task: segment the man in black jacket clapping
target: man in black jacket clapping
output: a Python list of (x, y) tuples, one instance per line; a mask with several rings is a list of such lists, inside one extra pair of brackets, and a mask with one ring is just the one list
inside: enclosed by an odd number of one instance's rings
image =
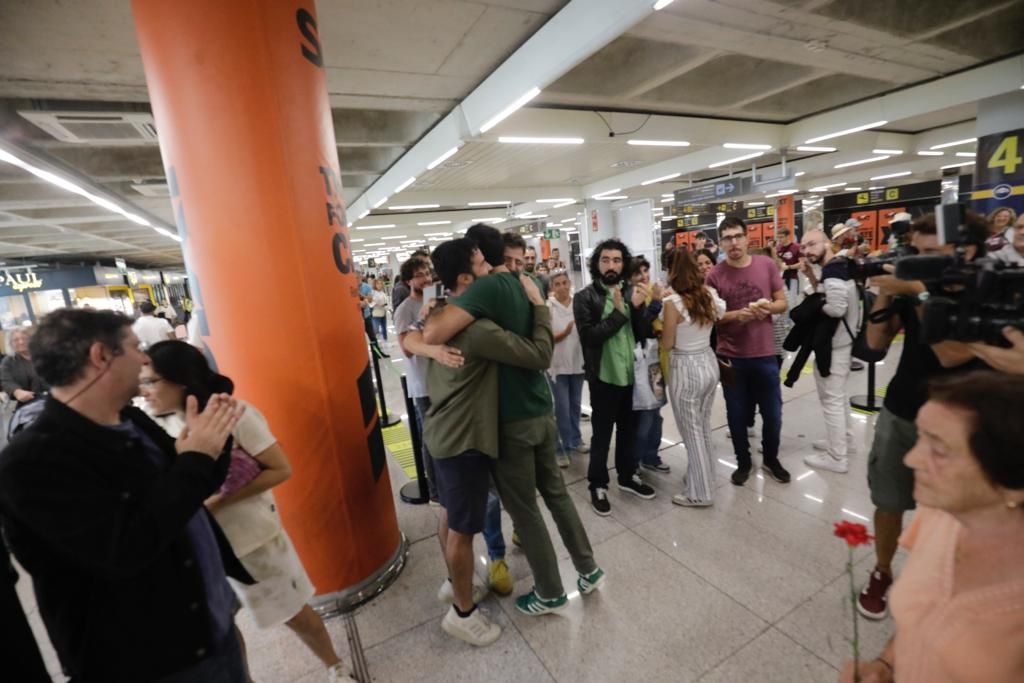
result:
[(53, 387), (42, 414), (0, 454), (0, 519), (14, 555), (32, 576), (39, 610), (65, 671), (75, 682), (216, 681), (244, 683), (247, 678), (233, 623), (235, 600), (224, 574), (252, 583), (203, 503), (223, 482), (230, 457), (222, 457), (241, 411), (227, 395), (214, 396), (201, 414), (193, 397), (187, 399), (186, 430), (176, 442), (142, 412), (127, 405), (138, 392), (139, 371), (146, 360), (128, 318), (108, 311), (61, 309), (44, 318), (32, 340), (30, 350), (38, 374)]
[(610, 482), (607, 464), (608, 452), (613, 428), (617, 429), (615, 457), (619, 489), (645, 499), (655, 498), (655, 490), (641, 480), (633, 452), (632, 400), (634, 380), (634, 348), (636, 340), (651, 337), (650, 323), (644, 314), (648, 287), (641, 283), (634, 287), (628, 285), (631, 256), (625, 244), (614, 238), (599, 243), (590, 258), (589, 266), (592, 283), (575, 295), (573, 303), (574, 316), (583, 349), (585, 375), (589, 386), (593, 431), (588, 476), (592, 507), (597, 514), (607, 516), (611, 509), (606, 493)]

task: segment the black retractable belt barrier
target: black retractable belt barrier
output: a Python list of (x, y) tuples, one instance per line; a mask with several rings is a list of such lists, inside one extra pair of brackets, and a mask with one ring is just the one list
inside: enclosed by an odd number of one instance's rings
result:
[(877, 401), (876, 390), (875, 362), (869, 362), (868, 367), (867, 378), (868, 376), (867, 395), (855, 395), (850, 398), (850, 402), (851, 406), (860, 410), (868, 412), (878, 412), (881, 407)]
[(387, 409), (383, 384), (380, 371), (378, 355), (371, 347), (370, 352), (372, 361), (377, 390), (380, 409), (380, 424), (382, 428), (392, 426), (400, 422), (400, 418), (396, 417), (390, 417)]
[(414, 401), (408, 394), (406, 377), (402, 374), (401, 379), (402, 389), (406, 404), (408, 419), (408, 425), (412, 443), (415, 469), (417, 476), (416, 480), (407, 483), (400, 488), (400, 495), (403, 502), (416, 505), (429, 503), (429, 495), (427, 481), (424, 469), (420, 431)]

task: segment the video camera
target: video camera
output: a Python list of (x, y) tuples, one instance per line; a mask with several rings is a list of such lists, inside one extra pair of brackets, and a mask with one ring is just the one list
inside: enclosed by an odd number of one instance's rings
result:
[(965, 246), (977, 243), (977, 238), (968, 236), (970, 231), (966, 229), (967, 211), (963, 204), (942, 204), (936, 208), (936, 225), (940, 244), (957, 244), (956, 254), (949, 256), (905, 256), (888, 260), (895, 265), (895, 276), (901, 279), (923, 281), (928, 291), (924, 302), (922, 326), (924, 341), (931, 344), (947, 340), (970, 342), (979, 341), (990, 345), (1006, 347), (1010, 345), (1002, 334), (1002, 328), (1009, 326), (1024, 330), (1024, 268), (1011, 266), (988, 258), (967, 259)]

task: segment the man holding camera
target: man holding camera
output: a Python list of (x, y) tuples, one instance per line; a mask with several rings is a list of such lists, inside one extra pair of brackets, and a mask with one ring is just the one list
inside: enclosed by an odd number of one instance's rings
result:
[[(928, 382), (933, 378), (956, 371), (980, 366), (970, 348), (959, 342), (925, 343), (921, 322), (922, 310), (919, 296), (928, 291), (924, 282), (900, 279), (891, 274), (872, 278), (870, 284), (879, 289), (867, 330), (867, 343), (874, 349), (887, 349), (901, 328), (905, 336), (897, 370), (890, 383), (875, 426), (874, 438), (868, 460), (868, 481), (874, 506), (876, 565), (858, 600), (858, 611), (869, 619), (883, 619), (888, 614), (887, 593), (893, 581), (892, 564), (901, 531), (904, 512), (915, 508), (913, 471), (904, 464), (904, 457), (916, 443), (917, 433), (914, 421), (921, 406), (925, 403)], [(956, 250), (953, 244), (940, 245), (934, 215), (930, 214), (917, 220), (911, 227), (911, 245), (922, 255), (950, 255)], [(984, 225), (968, 219), (965, 258), (972, 259), (975, 254), (978, 234), (983, 235)]]

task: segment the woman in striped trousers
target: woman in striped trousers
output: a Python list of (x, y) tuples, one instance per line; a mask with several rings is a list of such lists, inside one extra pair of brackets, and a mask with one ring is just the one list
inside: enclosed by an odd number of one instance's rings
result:
[(712, 505), (716, 471), (713, 465), (710, 418), (719, 372), (717, 359), (709, 341), (715, 324), (725, 313), (726, 305), (714, 289), (705, 285), (695, 260), (690, 254), (679, 252), (673, 261), (669, 279), (673, 294), (664, 300), (664, 327), (661, 339), (662, 348), (671, 351), (669, 394), (678, 429), (683, 438), (688, 458), (688, 467), (683, 493), (673, 496), (673, 503), (690, 507), (704, 507)]

